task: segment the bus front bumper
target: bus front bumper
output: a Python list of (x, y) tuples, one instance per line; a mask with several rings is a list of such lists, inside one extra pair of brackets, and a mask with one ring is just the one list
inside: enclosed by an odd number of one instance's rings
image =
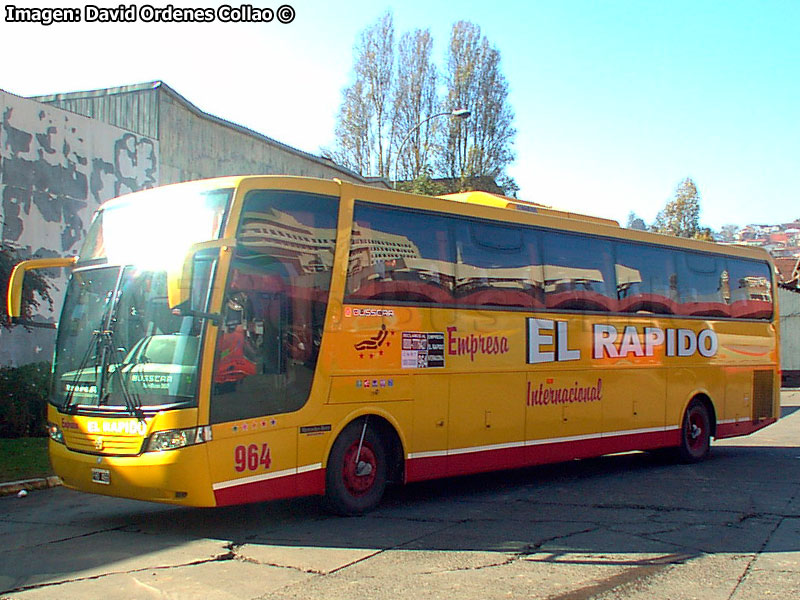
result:
[(55, 472), (67, 487), (86, 492), (133, 499), (191, 506), (216, 506), (208, 473), (207, 451), (204, 443), (173, 450), (157, 452), (148, 452), (135, 456), (102, 456), (73, 451), (62, 444), (51, 440), (49, 444), (50, 459)]

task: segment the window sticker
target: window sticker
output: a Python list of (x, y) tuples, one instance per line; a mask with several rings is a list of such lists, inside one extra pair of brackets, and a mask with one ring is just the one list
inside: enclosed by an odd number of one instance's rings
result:
[(445, 364), (444, 350), (445, 346), (445, 336), (443, 332), (430, 333), (426, 332), (402, 332), (402, 356), (401, 365), (403, 369), (420, 368), (443, 368)]

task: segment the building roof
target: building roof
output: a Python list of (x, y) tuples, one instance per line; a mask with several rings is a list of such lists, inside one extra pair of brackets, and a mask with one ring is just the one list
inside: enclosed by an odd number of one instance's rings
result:
[[(163, 81), (158, 80), (150, 82), (100, 89), (62, 93), (29, 97), (33, 100), (58, 106), (63, 109), (111, 123), (150, 137), (159, 137), (157, 128), (148, 130), (144, 123), (118, 123), (99, 114), (95, 105), (103, 100), (118, 96), (133, 96), (145, 92), (155, 91), (166, 94), (200, 118), (237, 131), (286, 152), (310, 161), (316, 162), (340, 172), (343, 175), (369, 185), (382, 185), (389, 189), (388, 182), (375, 178), (367, 178), (333, 162), (330, 158), (317, 156), (295, 148), (251, 129), (203, 111)], [(137, 108), (145, 113), (145, 121), (148, 117), (157, 121), (158, 115), (158, 105), (151, 106), (144, 102), (139, 102)], [(107, 112), (117, 111), (126, 107), (106, 107)]]
[(798, 284), (797, 277), (798, 273), (797, 270), (800, 265), (798, 259), (793, 257), (783, 257), (779, 258), (775, 258), (774, 261), (776, 268), (778, 269), (780, 282), (788, 283), (792, 282), (796, 285)]

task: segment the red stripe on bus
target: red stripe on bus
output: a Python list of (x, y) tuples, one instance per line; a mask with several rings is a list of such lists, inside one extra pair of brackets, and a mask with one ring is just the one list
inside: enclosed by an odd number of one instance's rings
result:
[(510, 448), (470, 451), (444, 456), (414, 458), (407, 460), (406, 471), (406, 482), (419, 481), (449, 476), (463, 475), (567, 461), (577, 458), (588, 458), (612, 453), (636, 450), (646, 450), (660, 447), (677, 446), (680, 442), (680, 430), (672, 430), (617, 436), (600, 437), (584, 440), (576, 440), (539, 444)]
[(715, 438), (718, 439), (741, 436), (749, 434), (759, 430), (777, 421), (775, 418), (768, 418), (756, 422), (748, 420), (735, 423), (721, 423), (717, 425)]
[(224, 488), (214, 491), (217, 506), (223, 506), (255, 502), (268, 501), (302, 496), (317, 495), (324, 493), (325, 471), (320, 468), (312, 471), (296, 474)]
[[(465, 450), (456, 454), (411, 458), (406, 462), (406, 481), (411, 482), (561, 462), (579, 458), (588, 458), (612, 453), (675, 446), (680, 444), (680, 430), (671, 430), (558, 442), (549, 442), (517, 447), (469, 451)], [(325, 470), (320, 468), (312, 471), (224, 488), (214, 492), (217, 505), (222, 506), (324, 494)], [(716, 438), (722, 438), (746, 435), (774, 423), (777, 419), (767, 419), (757, 422), (722, 423), (717, 425)]]

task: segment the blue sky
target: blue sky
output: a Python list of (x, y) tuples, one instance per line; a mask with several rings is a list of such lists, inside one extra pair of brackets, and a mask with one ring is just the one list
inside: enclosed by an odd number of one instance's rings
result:
[[(61, 24), (48, 26), (3, 23), (0, 14), (0, 88), (23, 96), (116, 86), (161, 79), (202, 109), (314, 154), (334, 145), (333, 131), (342, 91), (352, 77), (353, 44), (360, 30), (376, 21), (387, 8), (393, 10), (396, 33), (429, 27), (442, 68), (451, 25), (461, 19), (473, 21), (500, 51), (516, 119), (516, 160), (509, 171), (521, 187), (519, 197), (561, 208), (624, 220), (632, 209), (650, 223), (684, 177), (693, 177), (701, 193), (701, 222), (716, 229), (724, 224), (775, 223), (800, 219), (800, 2), (618, 1), (561, 0), (517, 2), (356, 1), (332, 3), (288, 0), (297, 13), (292, 24)], [(217, 6), (219, 2), (174, 2), (174, 6)], [(15, 6), (43, 7), (47, 1), (19, 0)], [(283, 0), (251, 3), (277, 9)], [(83, 7), (83, 3), (66, 1), (49, 5)], [(115, 6), (120, 3), (96, 1), (98, 5)]]

